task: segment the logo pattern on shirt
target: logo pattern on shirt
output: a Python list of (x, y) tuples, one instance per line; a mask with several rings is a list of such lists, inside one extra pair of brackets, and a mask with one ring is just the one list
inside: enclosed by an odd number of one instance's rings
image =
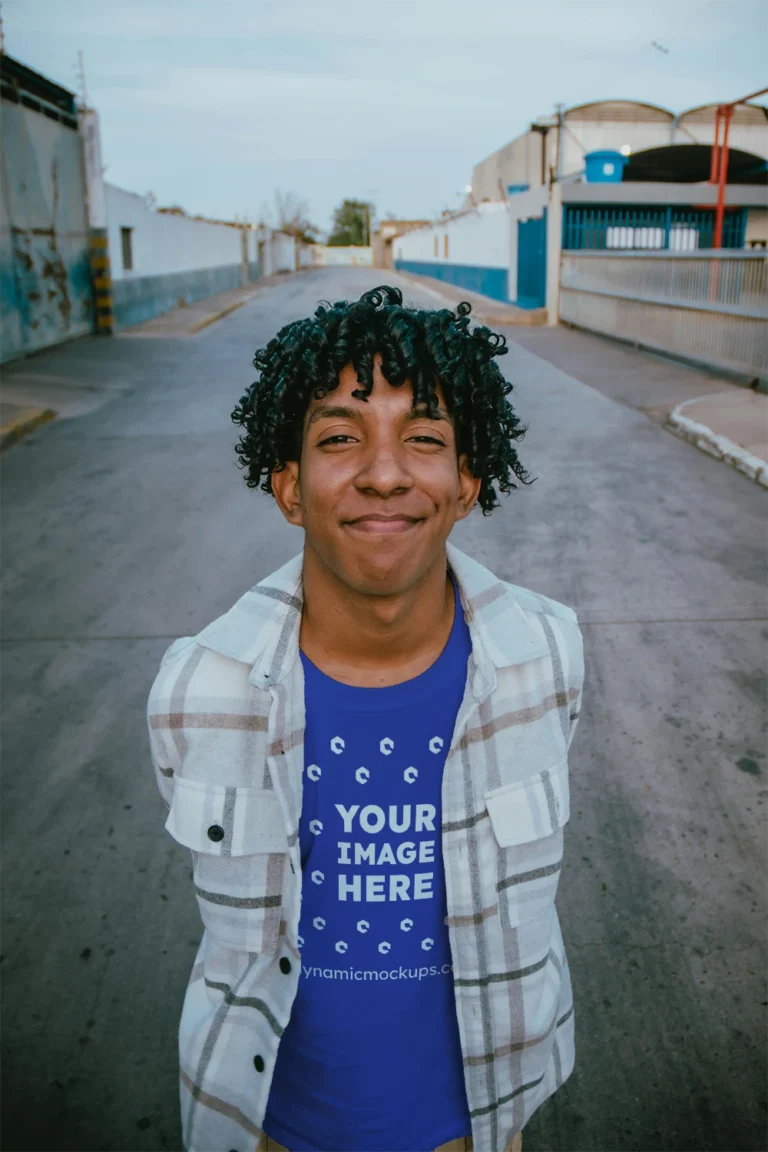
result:
[[(368, 866), (407, 865), (415, 863), (434, 864), (436, 839), (439, 832), (435, 822), (436, 810), (433, 804), (390, 805), (388, 814), (381, 805), (335, 805), (343, 836), (352, 836), (357, 831), (361, 836), (374, 837), (386, 830), (391, 838), (384, 842), (339, 839), (337, 863), (340, 867), (364, 868)], [(372, 903), (402, 900), (430, 900), (434, 898), (434, 872), (396, 873), (385, 875), (355, 872), (350, 880), (347, 872), (338, 873), (338, 900)], [(355, 783), (364, 787), (371, 779), (373, 770), (361, 764), (353, 773)], [(341, 734), (329, 739), (330, 752), (337, 756), (344, 755), (346, 744)], [(381, 756), (390, 757), (395, 751), (395, 741), (386, 735), (378, 742)], [(322, 766), (312, 762), (304, 771), (309, 782), (317, 784), (322, 776)], [(419, 775), (416, 766), (408, 765), (401, 774), (407, 784), (415, 784)], [(438, 756), (445, 745), (441, 736), (433, 736), (428, 743), (429, 752)], [(365, 936), (373, 927), (368, 919), (359, 919), (356, 925), (358, 934)], [(313, 836), (319, 836), (325, 828), (322, 821), (314, 818), (308, 825)], [(326, 879), (325, 872), (315, 868), (309, 875), (315, 885), (322, 885)], [(325, 917), (317, 916), (312, 921), (312, 928), (320, 933), (327, 928)], [(401, 932), (408, 933), (416, 926), (413, 919), (406, 917), (400, 921)], [(376, 945), (381, 956), (390, 954), (392, 941), (382, 940)], [(349, 943), (341, 939), (335, 942), (335, 951), (340, 954), (348, 953)], [(436, 942), (427, 935), (421, 942), (422, 951), (430, 951)], [(407, 835), (432, 832), (432, 839), (408, 840)], [(299, 946), (304, 947), (304, 939), (299, 936)], [(398, 843), (392, 835), (402, 837)], [(389, 763), (385, 771), (392, 772)]]

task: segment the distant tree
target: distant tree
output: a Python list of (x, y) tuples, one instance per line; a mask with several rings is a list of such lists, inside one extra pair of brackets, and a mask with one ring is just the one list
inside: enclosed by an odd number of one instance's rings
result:
[(332, 232), (327, 242), (327, 246), (366, 246), (370, 243), (370, 239), (373, 229), (375, 214), (375, 208), (371, 203), (353, 199), (344, 199), (340, 205), (334, 210)]
[(308, 218), (308, 204), (292, 192), (286, 192), (276, 189), (274, 193), (274, 208), (267, 209), (263, 214), (273, 226), (303, 242), (309, 244), (317, 243), (319, 230)]

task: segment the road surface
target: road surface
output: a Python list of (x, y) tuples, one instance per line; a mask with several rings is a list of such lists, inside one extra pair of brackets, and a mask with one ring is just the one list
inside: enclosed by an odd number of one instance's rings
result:
[[(161, 656), (173, 638), (196, 633), (258, 580), (300, 549), (300, 533), (285, 525), (267, 497), (247, 490), (235, 462), (230, 411), (253, 375), (252, 352), (289, 319), (309, 313), (319, 298), (343, 299), (394, 275), (371, 270), (334, 268), (290, 277), (194, 337), (128, 335), (84, 340), (41, 355), (13, 370), (78, 382), (97, 399), (34, 434), (2, 455), (3, 950), (3, 1147), (8, 1150), (178, 1150), (176, 1032), (184, 990), (201, 929), (189, 879), (189, 856), (166, 835), (146, 745), (144, 705)], [(766, 948), (766, 493), (747, 479), (668, 433), (642, 413), (590, 386), (588, 363), (574, 377), (518, 344), (500, 363), (516, 385), (512, 398), (529, 430), (519, 452), (537, 483), (515, 491), (489, 519), (474, 512), (453, 539), (504, 577), (575, 606), (584, 632), (587, 675), (582, 718), (571, 754), (571, 811), (558, 903), (574, 984), (577, 1058), (574, 1075), (525, 1127), (525, 1151), (755, 1150), (765, 1148)]]

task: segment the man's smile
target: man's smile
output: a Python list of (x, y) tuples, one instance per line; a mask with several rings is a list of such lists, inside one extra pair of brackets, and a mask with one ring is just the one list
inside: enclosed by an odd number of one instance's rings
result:
[(345, 521), (343, 526), (369, 535), (384, 534), (394, 534), (406, 532), (423, 522), (423, 518), (419, 518), (398, 514), (388, 516), (383, 514), (369, 514), (350, 521)]

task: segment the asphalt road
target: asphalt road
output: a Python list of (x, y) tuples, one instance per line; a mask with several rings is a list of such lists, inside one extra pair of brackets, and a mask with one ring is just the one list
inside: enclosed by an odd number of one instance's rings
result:
[[(78, 380), (100, 395), (97, 407), (45, 427), (2, 456), (3, 935), (2, 939), (3, 1147), (9, 1151), (178, 1149), (176, 1031), (184, 989), (201, 929), (189, 880), (189, 857), (168, 837), (145, 742), (145, 699), (162, 653), (173, 638), (194, 633), (302, 545), (265, 496), (248, 491), (235, 464), (231, 408), (252, 378), (252, 351), (291, 318), (306, 314), (319, 298), (352, 296), (388, 274), (342, 269), (289, 278), (195, 337), (87, 339), (34, 358), (34, 372)], [(575, 1074), (525, 1127), (525, 1152), (584, 1150), (758, 1150), (766, 1147), (766, 640), (766, 492), (662, 429), (645, 415), (589, 386), (589, 365), (580, 361), (578, 380), (517, 344), (501, 363), (516, 385), (512, 398), (529, 430), (519, 452), (537, 482), (513, 493), (489, 519), (474, 512), (453, 539), (503, 576), (574, 605), (584, 632), (587, 676), (582, 717), (571, 755), (572, 812), (558, 903), (574, 984), (577, 1056)]]

